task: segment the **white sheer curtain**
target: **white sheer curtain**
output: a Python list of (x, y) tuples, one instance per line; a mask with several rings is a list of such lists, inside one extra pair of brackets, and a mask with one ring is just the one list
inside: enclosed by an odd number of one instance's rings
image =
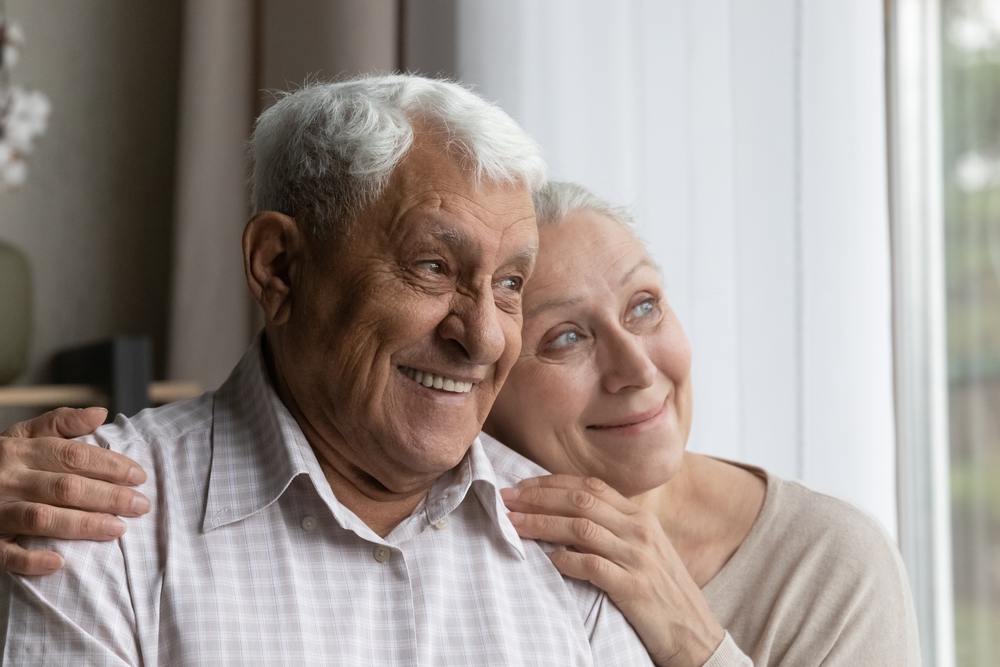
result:
[[(665, 274), (671, 299), (692, 340), (695, 357), (695, 420), (691, 446), (694, 450), (750, 462), (856, 502), (874, 513), (894, 535), (896, 531), (895, 439), (893, 409), (889, 232), (887, 204), (882, 3), (854, 0), (833, 3), (810, 0), (516, 0), (505, 2), (408, 0), (405, 65), (415, 70), (450, 72), (504, 107), (542, 144), (555, 177), (582, 182), (615, 201), (631, 202)], [(445, 14), (432, 21), (409, 18), (422, 12)]]

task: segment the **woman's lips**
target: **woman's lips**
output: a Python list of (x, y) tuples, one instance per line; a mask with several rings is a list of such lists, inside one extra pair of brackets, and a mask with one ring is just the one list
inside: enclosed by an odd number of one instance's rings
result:
[(665, 400), (663, 404), (655, 408), (639, 413), (635, 413), (624, 418), (599, 424), (590, 425), (586, 427), (590, 429), (602, 430), (624, 428), (638, 425), (652, 420), (665, 411), (668, 403)]

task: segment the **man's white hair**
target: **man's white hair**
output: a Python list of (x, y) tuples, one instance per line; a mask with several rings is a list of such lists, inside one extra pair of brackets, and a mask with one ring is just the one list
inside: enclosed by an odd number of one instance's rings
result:
[(271, 209), (300, 219), (315, 236), (346, 231), (353, 216), (362, 207), (382, 195), (391, 174), (412, 146), (415, 120), (429, 125), (434, 132), (440, 132), (448, 149), (473, 176), (477, 185), (485, 180), (499, 185), (521, 185), (534, 190), (544, 185), (547, 170), (538, 145), (503, 110), (455, 82), (404, 74), (361, 77), (341, 82), (312, 84), (283, 96), (257, 119), (250, 143), (252, 202), (254, 213)]
[(574, 212), (581, 211), (590, 211), (607, 217), (621, 224), (634, 232), (634, 224), (632, 216), (627, 208), (613, 205), (602, 199), (585, 187), (575, 183), (554, 181), (550, 181), (532, 193), (538, 227), (557, 224)]

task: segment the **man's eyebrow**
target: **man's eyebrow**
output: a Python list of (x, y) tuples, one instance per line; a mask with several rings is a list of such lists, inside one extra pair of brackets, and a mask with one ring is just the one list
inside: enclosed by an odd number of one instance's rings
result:
[[(430, 231), (433, 236), (455, 250), (472, 250), (479, 247), (479, 243), (462, 231), (454, 228), (446, 227), (438, 227)], [(525, 263), (530, 263), (534, 261), (538, 251), (537, 245), (532, 245), (517, 252), (507, 258), (506, 264)]]
[(430, 231), (433, 236), (453, 249), (464, 250), (469, 250), (474, 249), (479, 246), (466, 234), (458, 229), (440, 226)]
[(507, 261), (508, 264), (527, 263), (532, 263), (536, 258), (538, 251), (537, 244), (526, 248), (510, 256)]

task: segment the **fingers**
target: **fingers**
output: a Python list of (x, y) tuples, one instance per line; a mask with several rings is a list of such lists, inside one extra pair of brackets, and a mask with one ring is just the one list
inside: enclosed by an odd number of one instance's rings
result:
[(147, 513), (150, 508), (150, 502), (144, 495), (132, 489), (114, 484), (67, 473), (52, 473), (26, 470), (9, 486), (8, 495), (21, 500), (90, 511), (94, 511), (133, 517)]
[(59, 408), (48, 412), (34, 419), (16, 424), (0, 435), (5, 436), (23, 438), (54, 437), (72, 438), (88, 434), (97, 429), (106, 419), (108, 412), (105, 408), (93, 407), (81, 409)]
[(637, 506), (601, 480), (595, 477), (583, 477), (572, 475), (547, 475), (543, 476), (525, 479), (518, 484), (518, 489), (523, 489), (535, 487), (570, 490), (577, 490), (591, 494), (620, 511), (631, 515), (640, 510)]
[(0, 439), (3, 446), (0, 454), (3, 464), (0, 469), (9, 470), (8, 460), (17, 460), (21, 466), (34, 470), (58, 473), (69, 473), (118, 484), (142, 484), (146, 478), (145, 472), (132, 460), (118, 453), (81, 442), (51, 437), (42, 437), (29, 440), (17, 438)]
[(580, 551), (593, 554), (619, 562), (629, 559), (629, 545), (602, 525), (588, 518), (552, 515), (543, 513), (532, 513), (512, 512), (507, 516), (520, 536), (527, 539), (537, 539), (566, 546), (571, 546)]
[(15, 543), (11, 537), (2, 537), (0, 541), (0, 569), (17, 574), (33, 576), (39, 576), (51, 574), (61, 568), (64, 562), (61, 556), (55, 552), (43, 550), (26, 550)]
[(625, 571), (614, 563), (604, 558), (591, 554), (568, 551), (558, 551), (547, 554), (559, 572), (565, 576), (588, 581), (611, 594), (613, 599), (624, 595), (624, 584), (627, 579)]
[(125, 532), (127, 527), (124, 521), (108, 514), (86, 512), (24, 501), (5, 503), (0, 509), (0, 522), (10, 534), (21, 535), (38, 535), (60, 539), (106, 541), (118, 538)]
[[(634, 534), (635, 528), (632, 514), (623, 511), (609, 503), (591, 491), (573, 484), (574, 488), (565, 488), (550, 486), (535, 485), (501, 490), (501, 495), (509, 510), (527, 515), (588, 519), (620, 537), (625, 537)], [(554, 525), (539, 519), (535, 523)], [(638, 513), (639, 508), (632, 506), (629, 510), (635, 509)]]

